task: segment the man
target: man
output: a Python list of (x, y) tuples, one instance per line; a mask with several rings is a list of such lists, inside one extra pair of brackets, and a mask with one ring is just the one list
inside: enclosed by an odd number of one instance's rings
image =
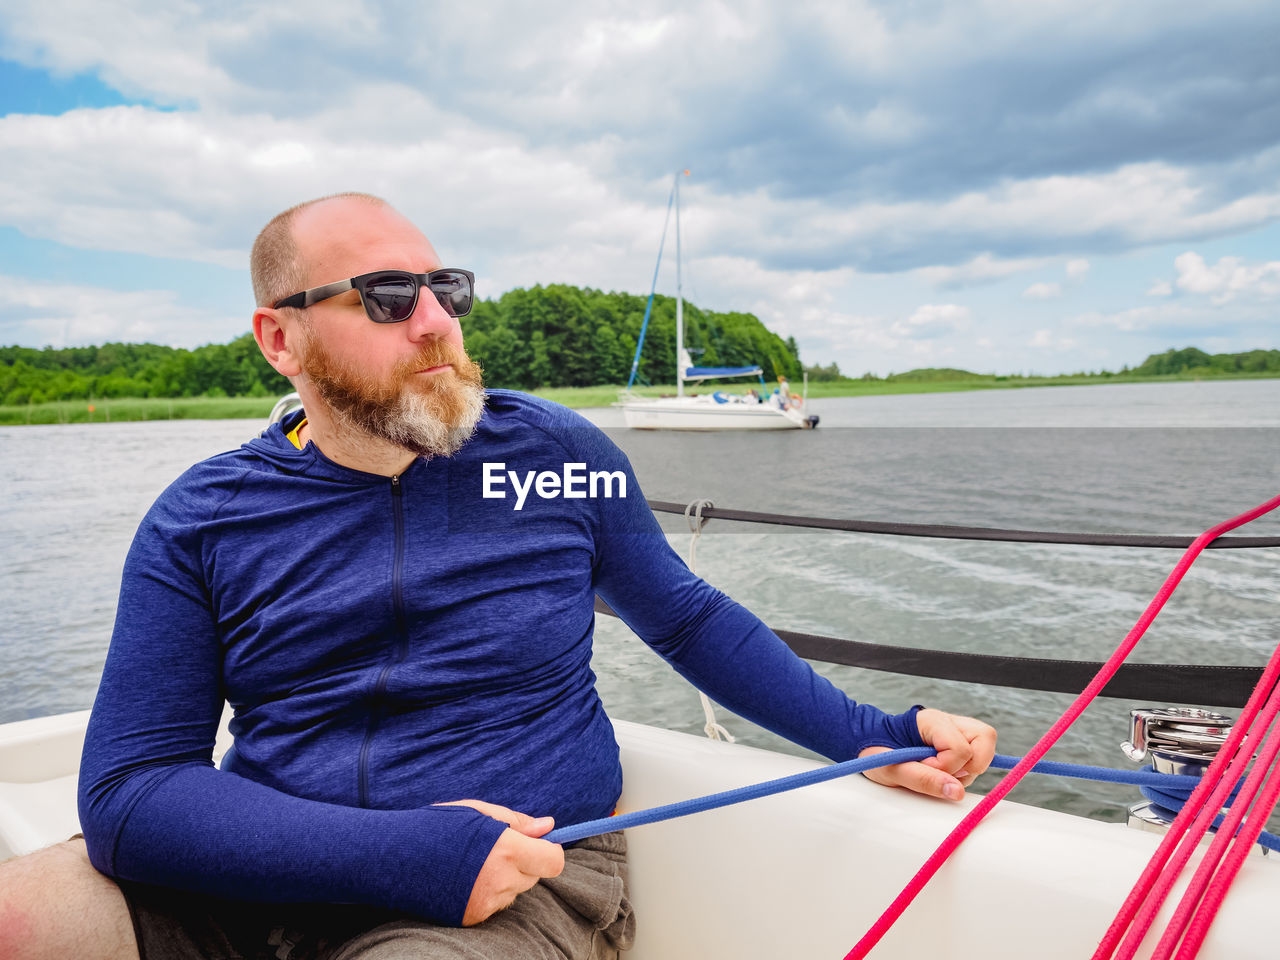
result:
[[(294, 382), (306, 409), (242, 448), (196, 465), (164, 492), (143, 521), (126, 562), (116, 627), (88, 732), (79, 785), (84, 836), (0, 869), (0, 956), (191, 958), (612, 957), (632, 939), (622, 835), (606, 835), (565, 849), (541, 839), (554, 825), (609, 815), (622, 788), (618, 752), (588, 669), (596, 593), (681, 673), (730, 708), (835, 759), (922, 742), (937, 747), (937, 759), (875, 771), (877, 781), (956, 800), (994, 754), (995, 731), (978, 721), (918, 707), (895, 717), (851, 701), (815, 673), (748, 612), (691, 574), (666, 544), (620, 451), (588, 422), (559, 406), (514, 392), (483, 392), (479, 370), (464, 354), (459, 317), (471, 308), (471, 275), (444, 267), (424, 235), (380, 199), (344, 194), (289, 209), (267, 225), (253, 248), (254, 332), (267, 361)], [(209, 757), (224, 698), (233, 705), (235, 745), (216, 769)]]

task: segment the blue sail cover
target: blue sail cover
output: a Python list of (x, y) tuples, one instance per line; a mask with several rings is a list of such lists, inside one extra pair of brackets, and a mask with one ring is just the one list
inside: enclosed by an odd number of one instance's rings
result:
[(686, 368), (684, 375), (684, 380), (692, 380), (754, 375), (761, 374), (763, 369), (759, 366), (727, 367), (704, 367), (693, 366)]

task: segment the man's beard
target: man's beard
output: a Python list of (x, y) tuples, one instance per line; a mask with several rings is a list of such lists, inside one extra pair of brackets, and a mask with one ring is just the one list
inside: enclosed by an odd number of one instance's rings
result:
[[(484, 394), (481, 368), (460, 349), (441, 339), (426, 342), (416, 356), (399, 364), (384, 380), (359, 374), (337, 360), (308, 331), (303, 360), (304, 372), (340, 424), (425, 457), (453, 455), (471, 436), (483, 412)], [(452, 369), (420, 377), (416, 372), (447, 363)]]

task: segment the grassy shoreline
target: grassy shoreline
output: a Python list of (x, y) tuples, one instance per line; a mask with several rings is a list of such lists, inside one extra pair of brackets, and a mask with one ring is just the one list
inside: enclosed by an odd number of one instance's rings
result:
[[(275, 401), (276, 397), (193, 397), (189, 398), (129, 398), (62, 401), (21, 405), (0, 406), (0, 426), (204, 419), (266, 419)], [(1277, 377), (1254, 374), (1226, 375), (1210, 377), (1175, 375), (1144, 377), (1123, 376), (1099, 377), (1007, 378), (979, 377), (951, 380), (849, 380), (810, 382), (808, 393), (814, 399), (982, 390), (1018, 389), (1051, 386), (1082, 386), (1098, 384), (1122, 384), (1271, 379)], [(621, 386), (545, 388), (531, 392), (572, 408), (606, 407), (617, 399)], [(675, 392), (674, 384), (635, 388), (636, 394), (654, 397)], [(725, 385), (728, 392), (744, 392), (751, 384)]]

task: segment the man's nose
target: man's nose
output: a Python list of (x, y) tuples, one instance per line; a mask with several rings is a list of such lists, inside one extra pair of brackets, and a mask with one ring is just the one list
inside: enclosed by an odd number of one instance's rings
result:
[(405, 321), (411, 340), (417, 341), (433, 338), (443, 338), (457, 329), (458, 321), (443, 308), (428, 286), (423, 286), (420, 290), (417, 304), (412, 315)]

